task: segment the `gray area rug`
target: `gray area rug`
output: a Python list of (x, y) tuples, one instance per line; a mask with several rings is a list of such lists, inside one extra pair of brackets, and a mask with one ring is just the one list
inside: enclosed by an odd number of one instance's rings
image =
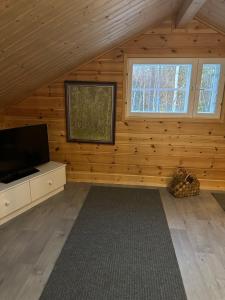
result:
[(41, 296), (42, 300), (46, 299), (103, 300), (180, 300), (187, 299), (171, 238), (167, 222), (158, 190), (109, 187), (96, 186), (91, 189), (59, 257)]
[(212, 193), (212, 194), (217, 201), (218, 203), (225, 212), (225, 194), (223, 193)]

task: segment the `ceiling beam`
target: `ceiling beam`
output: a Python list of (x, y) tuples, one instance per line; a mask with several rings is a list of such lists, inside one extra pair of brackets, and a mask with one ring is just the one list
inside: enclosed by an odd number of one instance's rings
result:
[(176, 27), (183, 27), (187, 25), (195, 16), (203, 5), (207, 0), (184, 0), (182, 5), (177, 15), (176, 20)]

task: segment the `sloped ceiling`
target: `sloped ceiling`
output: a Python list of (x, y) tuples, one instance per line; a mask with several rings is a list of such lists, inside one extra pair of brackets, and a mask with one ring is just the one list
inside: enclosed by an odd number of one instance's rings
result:
[[(0, 2), (0, 107), (4, 107), (14, 101), (20, 100), (42, 85), (55, 79), (72, 68), (140, 32), (150, 26), (177, 12), (183, 1), (179, 0), (47, 0), (6, 0)], [(218, 14), (218, 26), (225, 28), (221, 6), (225, 5), (222, 0), (214, 0), (206, 2), (199, 15), (205, 16), (209, 19), (217, 20), (215, 16)], [(211, 5), (215, 9), (212, 15)]]
[(199, 18), (213, 25), (222, 31), (224, 31), (225, 33), (225, 0), (208, 0), (204, 6), (201, 9), (198, 14)]

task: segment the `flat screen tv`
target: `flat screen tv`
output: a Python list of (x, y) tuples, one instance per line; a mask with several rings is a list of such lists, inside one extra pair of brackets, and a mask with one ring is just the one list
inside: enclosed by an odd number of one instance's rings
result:
[(38, 171), (34, 167), (49, 161), (49, 151), (48, 140), (47, 125), (43, 124), (41, 125), (26, 126), (24, 127), (16, 128), (0, 130), (0, 182), (7, 183), (25, 176), (29, 175)]

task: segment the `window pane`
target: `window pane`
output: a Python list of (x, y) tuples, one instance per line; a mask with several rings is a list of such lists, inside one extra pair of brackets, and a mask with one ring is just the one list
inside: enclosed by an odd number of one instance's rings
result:
[(187, 113), (188, 109), (188, 102), (189, 96), (192, 65), (190, 64), (133, 64), (132, 75), (131, 108), (131, 112), (167, 113)]
[(202, 71), (200, 88), (197, 113), (214, 113), (216, 112), (217, 104), (217, 100), (219, 84), (221, 68), (221, 64), (203, 64), (202, 67)]

